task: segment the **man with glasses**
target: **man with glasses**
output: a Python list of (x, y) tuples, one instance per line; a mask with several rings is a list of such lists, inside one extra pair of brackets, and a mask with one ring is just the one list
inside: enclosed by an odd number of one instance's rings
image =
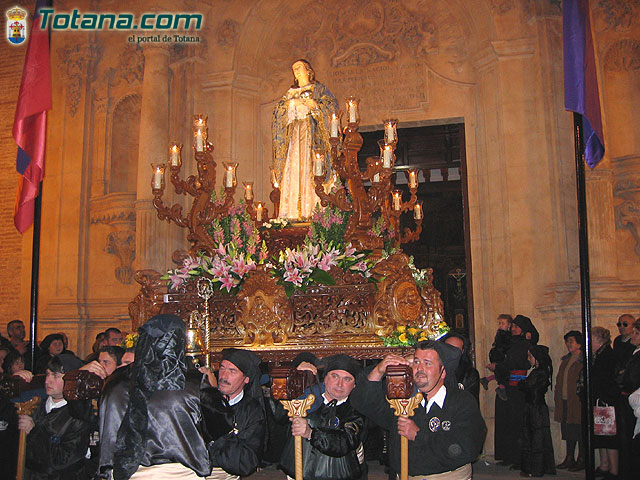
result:
[(632, 332), (635, 319), (632, 314), (623, 314), (618, 318), (617, 325), (620, 334), (614, 339), (613, 346), (613, 351), (616, 358), (617, 366), (618, 379), (622, 378), (626, 364), (633, 354), (635, 348), (630, 341), (631, 332)]

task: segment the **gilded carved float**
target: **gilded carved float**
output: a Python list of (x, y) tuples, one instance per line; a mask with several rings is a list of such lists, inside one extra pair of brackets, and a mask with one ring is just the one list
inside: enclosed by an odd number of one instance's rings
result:
[[(322, 188), (323, 175), (316, 175), (316, 191), (324, 207), (329, 206), (350, 212), (344, 240), (370, 252), (372, 281), (357, 273), (333, 267), (328, 272), (335, 281), (333, 285), (311, 284), (304, 290), (296, 288), (290, 296), (266, 264), (260, 264), (246, 275), (240, 288), (230, 294), (221, 289), (215, 290), (205, 301), (198, 291), (198, 278), (189, 278), (178, 288), (170, 289), (163, 273), (147, 270), (136, 271), (135, 278), (142, 288), (128, 307), (134, 329), (157, 313), (174, 313), (188, 322), (192, 311), (209, 312), (209, 352), (214, 359), (223, 348), (234, 346), (257, 350), (265, 360), (287, 360), (304, 349), (323, 356), (338, 352), (347, 352), (357, 358), (378, 358), (388, 351), (380, 339), (403, 325), (428, 327), (443, 320), (443, 307), (439, 292), (433, 287), (430, 269), (420, 286), (414, 280), (408, 257), (400, 251), (401, 244), (417, 239), (421, 230), (421, 205), (416, 201), (417, 181), (409, 181), (410, 199), (404, 202), (392, 182), (395, 143), (395, 121), (388, 146), (392, 148), (392, 156), (385, 155), (381, 148), (381, 158), (368, 158), (365, 172), (358, 169), (357, 156), (362, 144), (357, 118), (343, 129), (345, 134), (331, 139), (331, 162), (350, 195), (343, 189), (327, 193)], [(178, 193), (193, 196), (192, 208), (185, 214), (179, 205), (168, 206), (163, 203), (166, 165), (155, 165), (152, 181), (153, 201), (160, 219), (189, 229), (190, 252), (176, 251), (174, 261), (179, 265), (187, 255), (214, 254), (217, 247), (208, 227), (214, 219), (228, 216), (234, 207), (234, 196), (236, 189), (235, 164), (225, 164), (222, 193), (216, 198), (215, 189), (216, 164), (213, 158), (213, 145), (207, 141), (206, 117), (196, 115), (194, 123), (194, 145), (197, 174), (180, 180), (182, 146), (176, 145), (170, 148), (167, 176)], [(262, 229), (260, 235), (270, 255), (276, 255), (282, 249), (300, 244), (308, 227), (294, 224), (279, 230)], [(381, 239), (370, 234), (373, 225), (381, 216), (394, 226), (391, 242), (396, 248), (393, 254), (385, 256)], [(251, 187), (245, 184), (246, 211), (258, 227), (269, 221), (268, 211), (261, 202), (254, 203)], [(400, 230), (400, 217), (403, 212), (414, 212), (415, 228)], [(275, 186), (270, 198), (275, 200), (273, 212), (277, 212), (279, 192)]]

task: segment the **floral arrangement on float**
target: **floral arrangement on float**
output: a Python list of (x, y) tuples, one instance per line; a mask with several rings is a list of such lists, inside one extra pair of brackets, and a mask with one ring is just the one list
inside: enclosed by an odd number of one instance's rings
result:
[[(161, 278), (168, 280), (169, 288), (173, 290), (183, 288), (189, 279), (204, 276), (211, 279), (213, 288), (219, 291), (234, 294), (239, 291), (245, 278), (250, 271), (255, 270), (257, 265), (263, 263), (267, 257), (267, 247), (260, 239), (257, 228), (246, 209), (246, 205), (242, 202), (238, 205), (230, 207), (228, 214), (215, 219), (207, 228), (209, 234), (218, 246), (211, 257), (204, 254), (194, 256), (190, 255), (185, 258), (181, 267), (169, 271)], [(213, 201), (219, 208), (225, 200), (222, 195), (217, 200), (215, 192), (211, 195)]]
[(120, 346), (125, 350), (134, 348), (138, 345), (137, 344), (139, 338), (139, 334), (137, 332), (133, 332), (126, 335), (124, 339), (121, 343)]
[(425, 340), (437, 340), (449, 332), (450, 328), (445, 321), (431, 323), (425, 327), (399, 325), (389, 336), (380, 336), (385, 346), (394, 347), (409, 347), (414, 346), (419, 342)]
[(372, 263), (367, 258), (370, 252), (366, 251), (358, 251), (349, 243), (345, 244), (344, 238), (348, 220), (351, 212), (340, 211), (337, 207), (329, 206), (322, 210), (317, 204), (312, 216), (310, 229), (304, 244), (294, 249), (287, 248), (279, 253), (278, 257), (268, 264), (274, 277), (278, 278), (277, 283), (284, 286), (286, 295), (290, 298), (297, 288), (304, 291), (312, 284), (335, 285), (336, 281), (331, 273), (332, 269), (338, 269), (355, 274), (359, 274), (372, 281), (371, 272)]

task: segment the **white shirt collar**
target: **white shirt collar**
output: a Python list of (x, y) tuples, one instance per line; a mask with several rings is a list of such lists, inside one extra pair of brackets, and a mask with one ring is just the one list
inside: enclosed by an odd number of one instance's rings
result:
[[(322, 394), (324, 401), (324, 403), (325, 405), (331, 402), (332, 401), (328, 399), (325, 392)], [(336, 406), (339, 405), (344, 404), (342, 403), (346, 402), (347, 398), (346, 398), (342, 400), (336, 400)]]
[(431, 399), (427, 401), (425, 407), (425, 399), (422, 400), (421, 404), (424, 406), (427, 413), (430, 411), (431, 406), (436, 402), (441, 409), (443, 408), (446, 396), (446, 388), (443, 384), (437, 392)]
[(45, 405), (45, 409), (47, 414), (49, 413), (54, 409), (60, 408), (66, 405), (67, 405), (67, 401), (64, 399), (60, 400), (62, 401), (56, 402), (54, 404), (52, 397), (48, 395)]
[(244, 390), (241, 390), (239, 394), (228, 402), (230, 406), (232, 406), (240, 402), (242, 399), (244, 395)]
[(640, 352), (640, 346), (636, 347), (633, 353), (634, 356), (639, 350)]

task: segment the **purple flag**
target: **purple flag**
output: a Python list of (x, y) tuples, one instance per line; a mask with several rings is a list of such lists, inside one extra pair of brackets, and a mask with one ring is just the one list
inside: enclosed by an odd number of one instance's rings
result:
[(584, 148), (585, 162), (593, 169), (601, 159), (604, 153), (604, 146), (601, 117), (601, 113), (589, 12), (588, 0), (563, 0), (563, 32), (565, 109), (582, 115), (583, 125)]

